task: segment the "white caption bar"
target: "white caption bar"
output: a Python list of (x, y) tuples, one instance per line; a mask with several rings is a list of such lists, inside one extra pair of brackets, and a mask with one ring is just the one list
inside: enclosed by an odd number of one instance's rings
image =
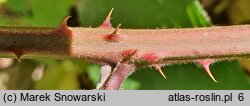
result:
[(125, 105), (132, 106), (149, 106), (160, 105), (164, 106), (171, 105), (181, 105), (179, 106), (188, 105), (196, 106), (205, 105), (210, 105), (231, 106), (240, 105), (242, 106), (250, 104), (250, 90), (123, 90), (117, 91), (85, 90), (6, 90), (2, 90), (0, 93), (0, 106), (5, 105), (21, 105), (32, 106), (37, 105), (35, 106), (54, 105), (63, 105), (67, 106), (73, 104), (76, 106), (96, 105), (107, 106), (120, 106), (118, 105), (127, 106)]

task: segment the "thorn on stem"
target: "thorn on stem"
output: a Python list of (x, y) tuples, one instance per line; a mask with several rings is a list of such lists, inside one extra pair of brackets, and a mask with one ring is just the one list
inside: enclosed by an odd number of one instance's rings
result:
[(118, 24), (118, 25), (114, 31), (111, 35), (115, 35), (113, 36), (117, 35), (118, 29), (120, 28), (121, 24), (122, 23)]
[(15, 54), (16, 56), (17, 61), (20, 62), (21, 62), (21, 59), (22, 55)]
[(163, 66), (159, 65), (154, 65), (154, 66), (159, 73), (166, 79), (167, 79), (161, 68)]
[(123, 60), (122, 58), (121, 63), (125, 63), (129, 61), (129, 59), (130, 61), (132, 57), (136, 55), (137, 51), (137, 49), (133, 50), (128, 50), (122, 53)]
[(116, 28), (113, 33), (105, 35), (104, 38), (105, 41), (112, 42), (119, 42), (121, 39), (121, 37), (117, 34), (118, 30), (121, 25), (120, 23)]
[(11, 50), (15, 55), (17, 60), (19, 61), (17, 62), (21, 62), (21, 59), (24, 53), (23, 50)]
[(61, 26), (61, 29), (68, 29), (67, 23), (69, 18), (73, 17), (71, 16), (67, 16), (67, 17), (63, 19)]
[(115, 8), (112, 8), (109, 13), (105, 20), (100, 26), (102, 28), (112, 28), (110, 20), (111, 20), (111, 16), (114, 9)]
[(213, 60), (205, 60), (197, 62), (204, 68), (206, 72), (214, 82), (218, 82), (217, 81), (212, 74), (209, 67), (209, 66), (216, 61)]
[(68, 28), (67, 23), (70, 17), (71, 19), (71, 16), (66, 16), (68, 17), (64, 18), (61, 24), (61, 26), (59, 30), (60, 31), (62, 31), (66, 33), (67, 35), (71, 35), (71, 30)]

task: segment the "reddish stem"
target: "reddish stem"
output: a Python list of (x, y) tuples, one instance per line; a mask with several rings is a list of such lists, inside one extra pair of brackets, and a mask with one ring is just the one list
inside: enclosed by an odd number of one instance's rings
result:
[(203, 64), (203, 61), (209, 59), (215, 61), (229, 59), (240, 59), (249, 58), (250, 54), (250, 25), (216, 27), (198, 28), (172, 29), (125, 29), (99, 28), (67, 28), (65, 20), (61, 28), (49, 28), (45, 27), (41, 28), (35, 27), (0, 27), (0, 57), (10, 57), (25, 58), (50, 57), (58, 59), (69, 58), (81, 58), (92, 62), (111, 65), (114, 69), (112, 71), (108, 71), (108, 75), (104, 74), (106, 78), (100, 84), (100, 89), (119, 89), (124, 80), (133, 72), (136, 67), (151, 65), (156, 67), (165, 78), (165, 76), (159, 67), (163, 64), (169, 64), (185, 62), (198, 62), (205, 66), (207, 72), (213, 80), (215, 80), (211, 74), (210, 70), (208, 68), (210, 64)]
[[(219, 60), (224, 59), (248, 58), (250, 54), (250, 26), (232, 26), (200, 28), (172, 29), (118, 29), (117, 35), (121, 39), (117, 42), (109, 42), (105, 40), (105, 36), (112, 33), (115, 29), (97, 28), (69, 28), (73, 33), (65, 33), (65, 31), (61, 31), (56, 28), (47, 28), (25, 27), (0, 27), (0, 55), (3, 57), (13, 57), (12, 53), (22, 54), (22, 58), (46, 57), (63, 58), (83, 58), (94, 62), (117, 63), (122, 58), (124, 58), (123, 53), (130, 50), (138, 50), (131, 62), (139, 62), (142, 60), (154, 60), (151, 64), (163, 64), (172, 63), (187, 62), (205, 59), (215, 59)], [(150, 54), (150, 57), (145, 55)], [(67, 34), (73, 34), (70, 36)]]

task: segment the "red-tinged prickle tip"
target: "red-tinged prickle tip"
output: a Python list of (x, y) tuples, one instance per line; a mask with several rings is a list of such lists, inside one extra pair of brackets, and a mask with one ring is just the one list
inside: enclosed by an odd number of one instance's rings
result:
[(100, 28), (112, 28), (110, 20), (111, 20), (111, 16), (114, 8), (112, 8), (105, 20), (100, 26)]
[(166, 79), (167, 79), (161, 68), (163, 66), (159, 65), (154, 65), (154, 66), (159, 73)]
[(214, 82), (217, 82), (211, 72), (209, 67), (210, 65), (211, 64), (215, 62), (214, 60), (205, 60), (197, 62), (204, 68), (206, 72)]
[(108, 34), (104, 36), (104, 40), (110, 42), (119, 42), (121, 39), (121, 37), (117, 34), (118, 30), (121, 25), (122, 24), (119, 24), (112, 34)]
[(71, 30), (68, 28), (67, 23), (69, 19), (70, 17), (71, 19), (71, 16), (67, 16), (67, 17), (63, 19), (61, 26), (59, 30), (64, 32), (68, 35), (71, 35)]

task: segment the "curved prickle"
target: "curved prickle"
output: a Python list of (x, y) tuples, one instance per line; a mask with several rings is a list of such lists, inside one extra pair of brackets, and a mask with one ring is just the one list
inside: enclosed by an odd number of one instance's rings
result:
[(205, 70), (206, 72), (214, 82), (218, 82), (217, 81), (212, 74), (209, 67), (209, 66), (216, 61), (210, 59), (208, 60), (203, 60), (198, 62)]
[(72, 35), (72, 31), (68, 28), (67, 23), (70, 17), (71, 19), (71, 16), (70, 16), (68, 16), (64, 18), (59, 29), (59, 33), (61, 31), (67, 35), (69, 36)]

